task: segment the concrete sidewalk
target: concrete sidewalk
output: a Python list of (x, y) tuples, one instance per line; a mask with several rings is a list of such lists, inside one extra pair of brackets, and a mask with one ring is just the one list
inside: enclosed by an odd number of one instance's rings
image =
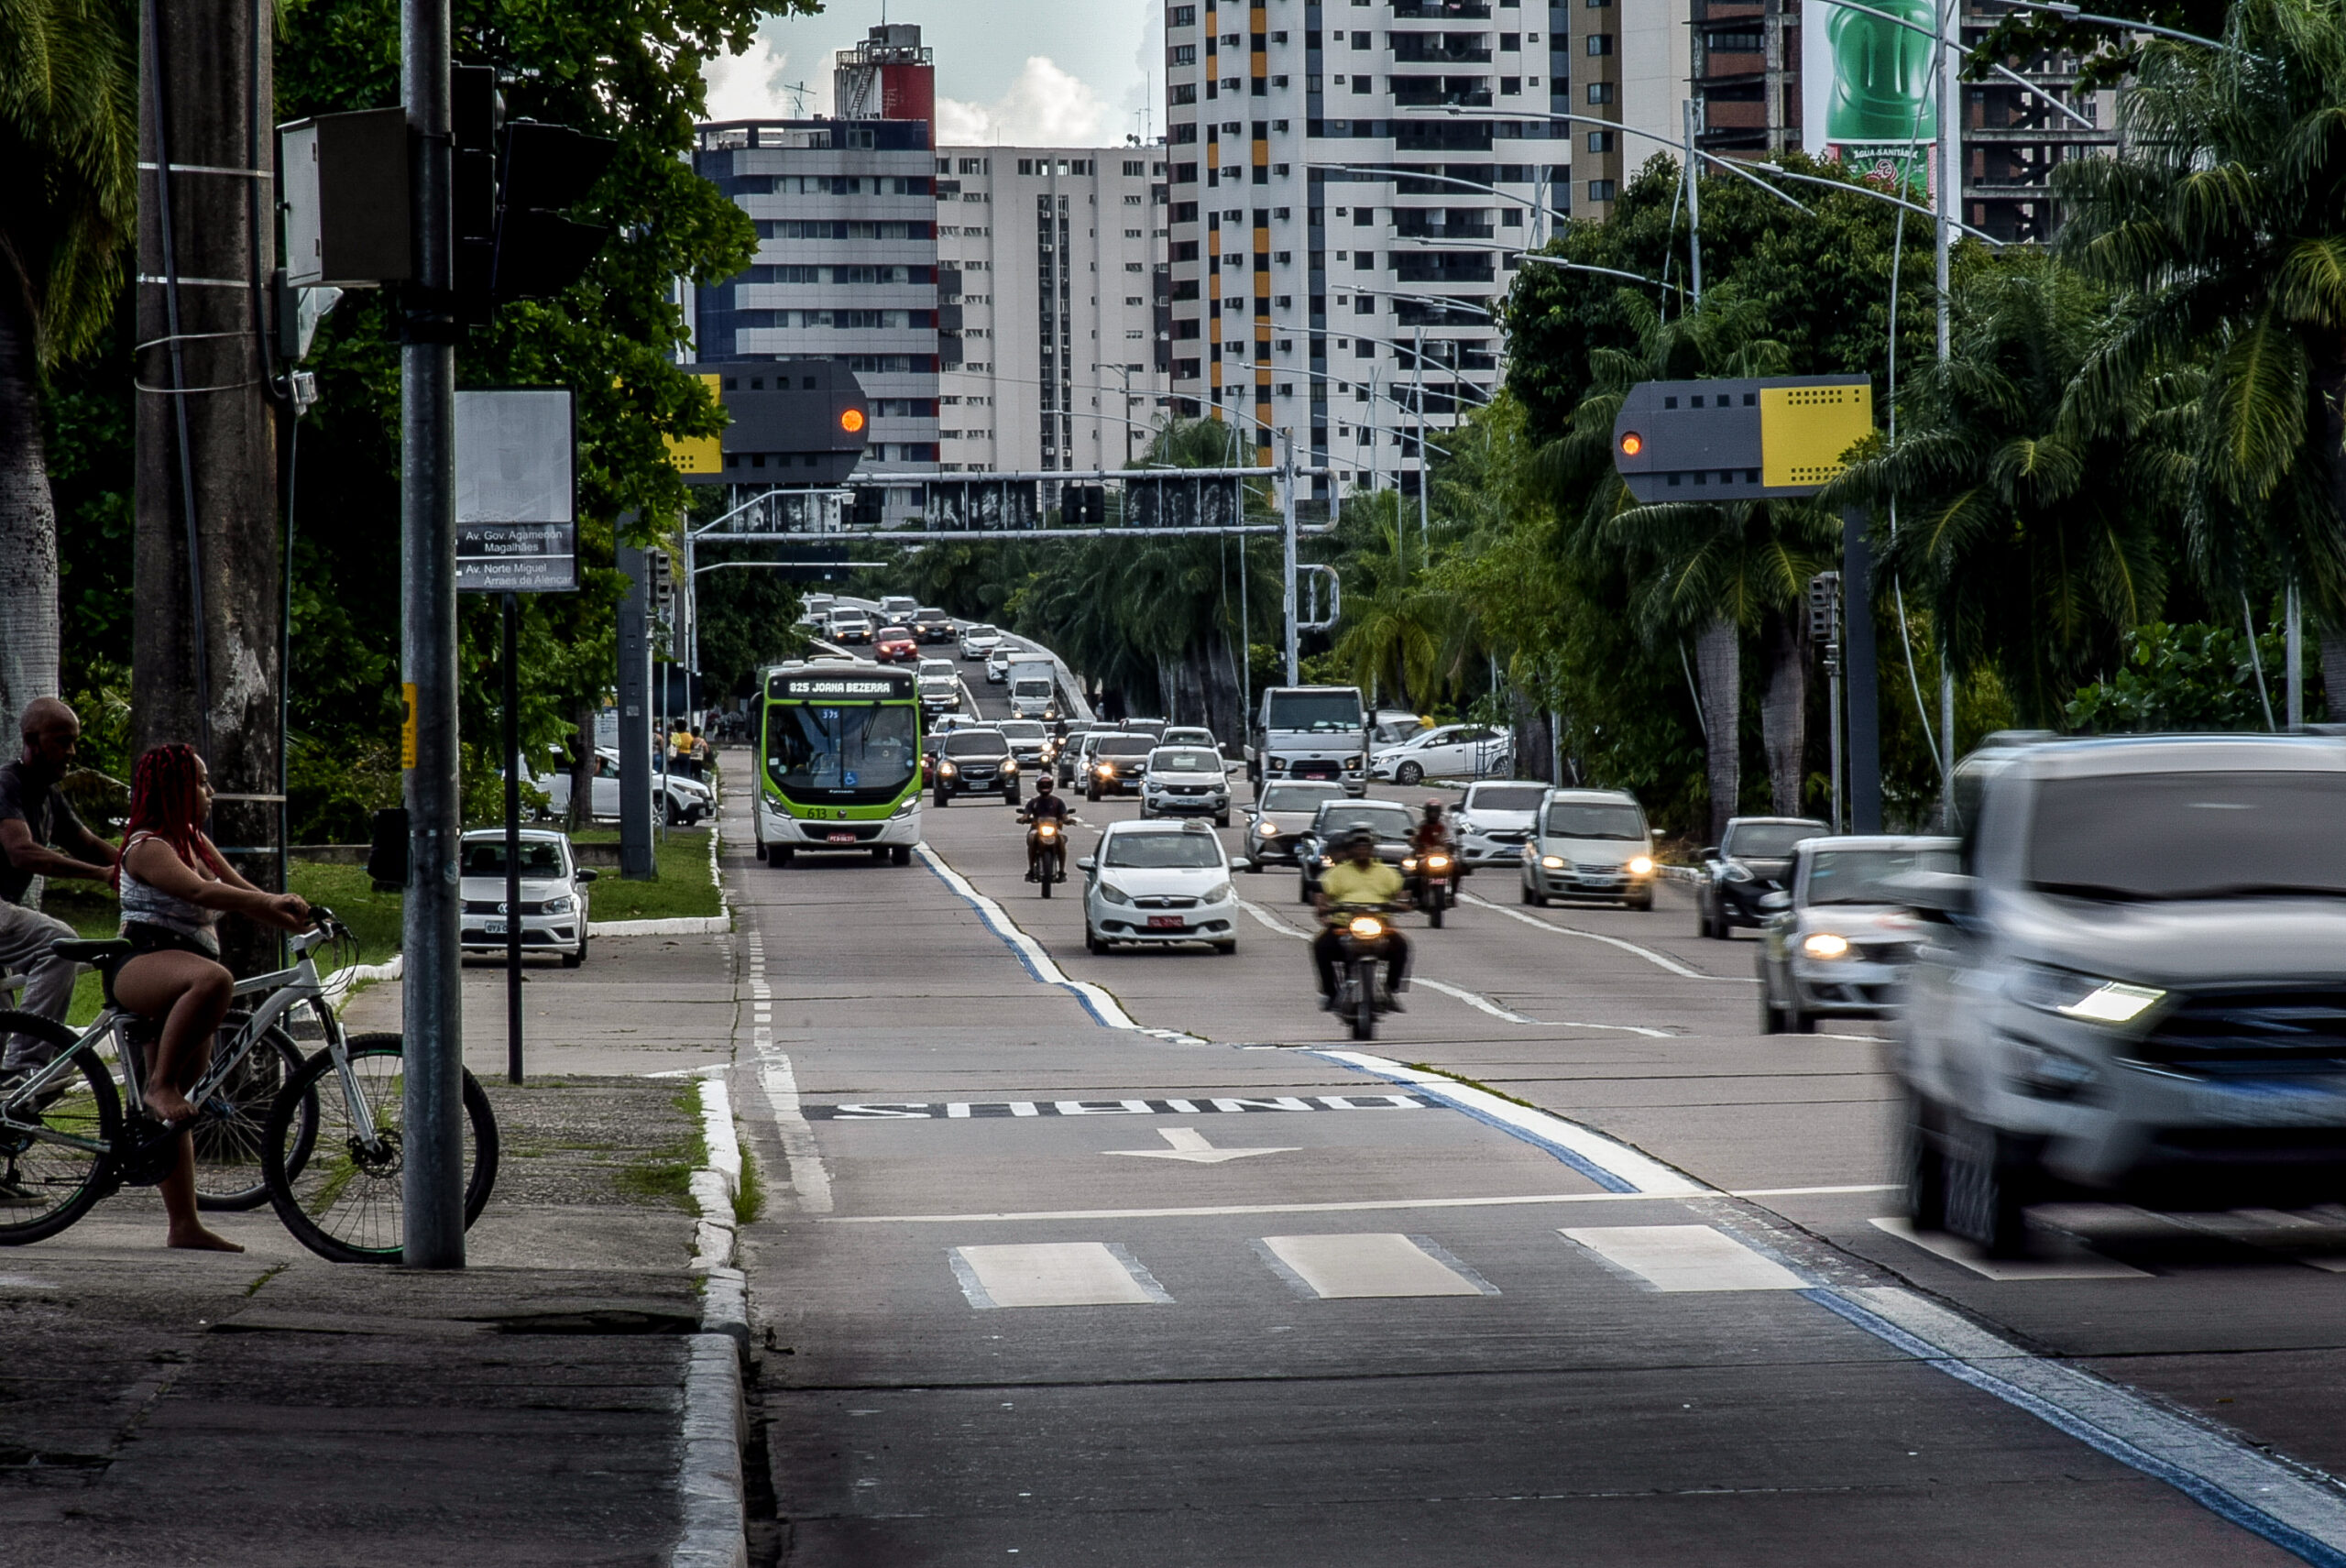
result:
[[(593, 1063), (597, 1073), (504, 1083), (501, 999), (467, 974), (467, 1055), (497, 1110), (503, 1156), (497, 1190), (468, 1237), (468, 1268), (446, 1274), (325, 1263), (294, 1243), (269, 1210), (207, 1217), (244, 1255), (167, 1251), (159, 1201), (150, 1190), (124, 1190), (58, 1239), (0, 1253), (0, 1563), (64, 1567), (129, 1562), (269, 1568), (365, 1561), (421, 1564), (669, 1564), (688, 1519), (686, 1392), (703, 1323), (690, 1173), (705, 1157), (693, 1081), (641, 1075), (729, 1056), (729, 939), (643, 939), (634, 964), (600, 942), (586, 971), (532, 969), (532, 1063)], [(396, 984), (363, 995), (350, 1012), (353, 1029), (396, 1027)], [(678, 988), (712, 979), (727, 999), (685, 997)]]

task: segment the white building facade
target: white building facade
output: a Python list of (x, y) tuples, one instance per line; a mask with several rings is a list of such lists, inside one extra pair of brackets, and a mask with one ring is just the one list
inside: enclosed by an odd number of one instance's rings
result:
[(939, 458), (944, 472), (1115, 469), (1146, 455), (1152, 427), (1169, 412), (1168, 198), (1164, 148), (1136, 146), (1118, 148), (938, 148), (936, 156), (940, 345)]

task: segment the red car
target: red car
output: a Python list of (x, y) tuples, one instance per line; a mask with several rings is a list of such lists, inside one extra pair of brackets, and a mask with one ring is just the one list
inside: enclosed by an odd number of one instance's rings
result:
[(873, 641), (875, 657), (882, 663), (916, 663), (919, 656), (917, 642), (913, 632), (905, 627), (893, 626), (882, 628), (875, 635)]

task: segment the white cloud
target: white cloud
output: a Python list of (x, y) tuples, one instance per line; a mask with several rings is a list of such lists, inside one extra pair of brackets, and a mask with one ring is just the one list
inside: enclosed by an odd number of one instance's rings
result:
[(797, 117), (794, 98), (782, 90), (788, 74), (788, 56), (767, 38), (761, 37), (750, 50), (742, 54), (711, 60), (705, 66), (704, 78), (707, 90), (707, 117), (713, 121), (758, 118)]
[(992, 104), (979, 104), (940, 96), (937, 104), (937, 139), (940, 145), (1003, 145), (1052, 147), (1101, 146), (1108, 139), (1111, 115), (1107, 105), (1091, 86), (1065, 71), (1047, 56), (1029, 56), (1006, 93)]

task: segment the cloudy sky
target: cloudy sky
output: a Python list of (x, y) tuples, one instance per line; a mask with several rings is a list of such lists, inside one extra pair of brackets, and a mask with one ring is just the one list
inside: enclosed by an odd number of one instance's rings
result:
[[(1112, 145), (1135, 133), (1161, 134), (1161, 10), (1156, 0), (830, 0), (821, 15), (768, 21), (756, 49), (711, 67), (708, 75), (711, 118), (726, 119), (832, 112), (832, 53), (862, 40), (870, 27), (883, 21), (919, 24), (935, 56), (940, 144)], [(785, 90), (794, 83), (807, 89), (803, 97)]]

